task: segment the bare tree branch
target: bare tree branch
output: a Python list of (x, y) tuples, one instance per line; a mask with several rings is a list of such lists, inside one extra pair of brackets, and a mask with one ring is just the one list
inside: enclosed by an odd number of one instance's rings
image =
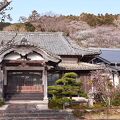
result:
[(0, 2), (0, 11), (1, 11), (7, 7), (12, 1), (10, 0), (5, 0), (2, 2)]
[(103, 70), (99, 71), (101, 70), (97, 71), (95, 71), (91, 72), (92, 80), (91, 82), (94, 87), (95, 91), (93, 92), (97, 92), (95, 93), (100, 94), (103, 100), (106, 104), (110, 105), (110, 101), (114, 95), (113, 92), (114, 94), (114, 85), (113, 87), (112, 83), (110, 79), (111, 71), (107, 69)]

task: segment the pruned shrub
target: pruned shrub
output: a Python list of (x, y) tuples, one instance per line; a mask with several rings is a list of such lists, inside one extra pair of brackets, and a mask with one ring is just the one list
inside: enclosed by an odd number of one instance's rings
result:
[(67, 103), (69, 104), (72, 100), (68, 98), (54, 98), (50, 100), (49, 101), (49, 108), (52, 109), (63, 109), (66, 102)]

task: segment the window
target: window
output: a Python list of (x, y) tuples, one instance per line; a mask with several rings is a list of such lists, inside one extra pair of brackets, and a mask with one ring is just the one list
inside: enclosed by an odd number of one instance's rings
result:
[(55, 81), (59, 79), (60, 75), (59, 73), (48, 73), (48, 86), (54, 85), (55, 83)]

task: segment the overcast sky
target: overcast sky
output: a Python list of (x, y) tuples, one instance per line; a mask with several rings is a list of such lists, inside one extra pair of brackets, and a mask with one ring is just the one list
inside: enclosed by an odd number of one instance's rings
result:
[(93, 14), (104, 13), (102, 14), (106, 13), (119, 14), (120, 12), (120, 0), (13, 0), (12, 4), (11, 5), (13, 8), (13, 10), (8, 13), (11, 13), (12, 19), (13, 17), (13, 22), (17, 22), (20, 16), (28, 16), (30, 15), (32, 10), (36, 10), (40, 13), (44, 13), (50, 11), (51, 11), (57, 14), (62, 14), (67, 15), (71, 14), (76, 15), (80, 15), (80, 13), (84, 12), (95, 13)]

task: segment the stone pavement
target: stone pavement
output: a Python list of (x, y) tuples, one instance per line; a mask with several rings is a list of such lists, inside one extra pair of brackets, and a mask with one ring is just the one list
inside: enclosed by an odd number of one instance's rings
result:
[(72, 116), (73, 115), (65, 111), (53, 110), (42, 110), (38, 109), (36, 104), (9, 104), (6, 110), (1, 110), (0, 113), (0, 120), (74, 120), (76, 119)]

